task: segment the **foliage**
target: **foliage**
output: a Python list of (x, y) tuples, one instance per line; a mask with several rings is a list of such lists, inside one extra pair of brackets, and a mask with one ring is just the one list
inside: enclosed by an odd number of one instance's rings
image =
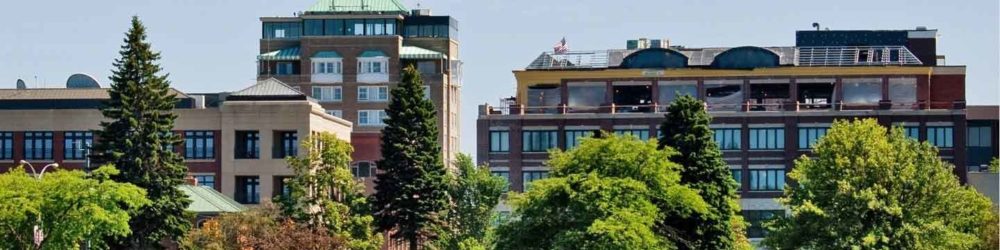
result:
[(988, 170), (991, 173), (996, 173), (1000, 172), (1000, 159), (996, 158), (993, 158), (990, 162)]
[(440, 154), (439, 137), (434, 107), (430, 100), (423, 98), (423, 83), (417, 70), (411, 65), (403, 69), (401, 83), (391, 90), (391, 99), (387, 111), (386, 127), (382, 130), (382, 160), (377, 164), (382, 171), (377, 175), (374, 199), (374, 212), (379, 231), (392, 232), (391, 237), (395, 239), (406, 239), (410, 249), (416, 249), (420, 244), (435, 240), (447, 224), (445, 216), (449, 207), (447, 172)]
[(256, 249), (275, 249), (279, 250), (308, 249), (316, 250), (325, 249), (351, 249), (342, 237), (332, 235), (322, 227), (312, 227), (281, 216), (277, 208), (269, 203), (265, 203), (260, 206), (241, 213), (228, 213), (205, 221), (201, 228), (193, 229), (181, 242), (182, 249), (229, 250)]
[(487, 166), (475, 166), (471, 157), (465, 154), (459, 154), (456, 158), (455, 166), (458, 172), (451, 184), (450, 193), (453, 200), (453, 205), (447, 217), (451, 231), (444, 235), (438, 243), (444, 249), (482, 249), (491, 244), (489, 236), (492, 232), (491, 222), (494, 208), (496, 207), (508, 184), (504, 178), (492, 175)]
[[(79, 243), (87, 239), (98, 239), (109, 236), (124, 236), (130, 234), (128, 209), (140, 207), (150, 203), (145, 197), (145, 191), (135, 185), (113, 181), (109, 178), (120, 173), (112, 166), (103, 166), (93, 171), (89, 179), (83, 171), (63, 170), (51, 171), (43, 174), (41, 180), (26, 174), (22, 167), (14, 168), (0, 176), (0, 245), (0, 249), (77, 249)], [(34, 226), (39, 226), (45, 236), (39, 247), (35, 248), (34, 235)], [(94, 240), (92, 246), (100, 248), (104, 246), (100, 240)]]
[(302, 142), (302, 148), (310, 149), (307, 156), (288, 159), (289, 166), (296, 174), (286, 182), (291, 191), (289, 197), (279, 198), (283, 214), (314, 229), (322, 228), (335, 237), (348, 240), (349, 249), (379, 249), (382, 243), (382, 237), (373, 230), (373, 220), (361, 184), (354, 180), (350, 168), (352, 148), (350, 144), (329, 133), (324, 132), (308, 138)]
[[(661, 233), (681, 238), (685, 244), (678, 245), (680, 249), (733, 249), (735, 244), (749, 246), (749, 241), (736, 241), (737, 238), (745, 238), (745, 236), (733, 231), (733, 227), (743, 227), (741, 218), (735, 220), (731, 217), (740, 217), (739, 212), (737, 185), (713, 137), (713, 133), (709, 126), (711, 119), (702, 102), (691, 96), (685, 95), (680, 97), (668, 106), (666, 117), (660, 128), (662, 136), (659, 141), (659, 148), (670, 147), (680, 152), (671, 156), (670, 161), (681, 165), (681, 183), (697, 190), (702, 197), (710, 206), (709, 212), (697, 216), (682, 218), (667, 218), (659, 222)], [(673, 226), (667, 227), (665, 222), (672, 222)]]
[(171, 132), (176, 115), (172, 111), (176, 103), (175, 94), (171, 94), (167, 76), (160, 73), (161, 67), (155, 63), (160, 57), (159, 53), (152, 51), (150, 45), (146, 40), (146, 30), (137, 17), (133, 17), (130, 30), (126, 34), (119, 58), (115, 60), (111, 78), (110, 98), (100, 110), (107, 120), (101, 122), (102, 130), (97, 132), (101, 139), (95, 147), (96, 161), (116, 164), (123, 174), (112, 177), (117, 181), (131, 183), (147, 190), (147, 195), (152, 203), (137, 210), (130, 211), (131, 217), (130, 225), (133, 232), (128, 238), (115, 239), (118, 248), (158, 248), (160, 240), (167, 239), (176, 240), (190, 228), (189, 216), (184, 213), (190, 201), (176, 186), (183, 185), (187, 170), (180, 156), (165, 146), (180, 143), (180, 138)]
[(512, 194), (511, 201), (514, 220), (498, 227), (497, 249), (675, 249), (678, 242), (657, 232), (657, 222), (669, 217), (680, 218), (706, 213), (709, 208), (695, 190), (680, 184), (680, 166), (667, 160), (676, 153), (672, 148), (658, 150), (655, 141), (644, 142), (633, 136), (604, 135), (602, 139), (587, 138), (576, 148), (566, 152), (552, 150), (547, 164), (551, 169), (550, 178), (534, 181), (530, 189), (522, 195)]
[(766, 245), (776, 249), (975, 249), (983, 247), (980, 231), (993, 215), (990, 201), (969, 187), (963, 187), (952, 172), (953, 168), (939, 158), (938, 151), (932, 145), (907, 138), (900, 127), (889, 131), (873, 119), (850, 121), (836, 121), (826, 135), (817, 141), (814, 158), (803, 156), (796, 161), (796, 166), (788, 176), (799, 185), (789, 186), (780, 202), (791, 209), (790, 217), (777, 219), (765, 241)]

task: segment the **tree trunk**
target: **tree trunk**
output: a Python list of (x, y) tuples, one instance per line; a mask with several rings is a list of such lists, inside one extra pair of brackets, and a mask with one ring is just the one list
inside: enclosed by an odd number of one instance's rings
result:
[(415, 239), (409, 239), (409, 249), (412, 250), (418, 250), (418, 240), (414, 238)]

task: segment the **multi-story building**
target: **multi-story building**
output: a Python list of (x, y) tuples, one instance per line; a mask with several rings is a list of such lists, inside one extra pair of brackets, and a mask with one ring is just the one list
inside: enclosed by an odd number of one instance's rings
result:
[[(268, 79), (242, 90), (230, 93), (200, 94), (186, 94), (172, 89), (178, 100), (174, 111), (178, 116), (174, 125), (174, 131), (184, 141), (172, 148), (182, 156), (190, 174), (201, 185), (214, 188), (244, 204), (257, 204), (285, 191), (284, 179), (294, 174), (287, 166), (285, 157), (297, 155), (305, 150), (299, 146), (299, 139), (318, 132), (330, 132), (349, 142), (352, 126), (350, 122), (330, 115), (314, 100), (275, 79)], [(5, 171), (25, 160), (37, 167), (56, 162), (62, 169), (78, 169), (83, 168), (87, 157), (86, 147), (101, 139), (93, 132), (101, 129), (100, 122), (106, 120), (99, 110), (102, 101), (109, 99), (108, 88), (79, 88), (69, 84), (68, 88), (16, 89), (0, 89), (0, 171)]]
[[(546, 151), (553, 148), (568, 149), (578, 145), (580, 138), (599, 130), (634, 135), (642, 139), (657, 138), (666, 106), (679, 95), (690, 95), (704, 101), (713, 120), (714, 137), (739, 184), (743, 214), (750, 221), (749, 236), (756, 239), (764, 235), (759, 220), (785, 212), (773, 198), (781, 196), (786, 176), (798, 156), (809, 153), (816, 139), (824, 135), (835, 119), (874, 118), (886, 126), (901, 126), (909, 136), (938, 146), (942, 158), (955, 164), (954, 174), (964, 183), (972, 153), (979, 165), (981, 151), (969, 152), (967, 134), (976, 122), (968, 121), (965, 99), (965, 66), (939, 64), (936, 48), (936, 30), (918, 29), (912, 30), (797, 31), (795, 46), (716, 48), (692, 48), (669, 45), (666, 40), (630, 40), (625, 49), (544, 52), (523, 69), (515, 70), (516, 96), (502, 99), (502, 105), (480, 105), (477, 123), (477, 161), (489, 164), (494, 174), (507, 177), (513, 191), (522, 191), (530, 182), (547, 176)], [(993, 140), (976, 140), (990, 148), (985, 154), (996, 156), (997, 142), (994, 134), (985, 136)], [(981, 131), (996, 131), (995, 115), (991, 127)]]
[[(354, 172), (357, 177), (369, 177), (375, 173), (375, 161), (381, 158), (379, 139), (390, 95), (390, 89), (399, 84), (401, 69), (412, 64), (421, 74), (426, 89), (425, 96), (432, 100), (436, 108), (443, 156), (449, 163), (459, 147), (459, 98), (462, 62), (458, 58), (457, 21), (449, 16), (432, 16), (430, 10), (422, 9), (409, 10), (397, 0), (320, 0), (307, 10), (290, 17), (262, 17), (262, 34), (258, 59), (258, 74), (260, 79), (276, 78), (308, 94), (319, 102), (328, 113), (355, 123), (352, 140), (355, 151), (353, 158), (360, 170)], [(366, 180), (371, 191), (371, 177)]]

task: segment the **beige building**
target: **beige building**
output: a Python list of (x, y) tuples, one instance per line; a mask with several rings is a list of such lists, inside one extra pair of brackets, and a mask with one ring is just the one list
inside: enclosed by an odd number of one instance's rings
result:
[[(304, 151), (298, 146), (299, 139), (314, 133), (329, 132), (349, 143), (353, 124), (345, 120), (330, 115), (313, 99), (275, 79), (265, 79), (248, 88), (230, 93), (204, 94), (186, 94), (175, 91), (179, 100), (175, 111), (178, 115), (174, 129), (184, 141), (174, 149), (183, 156), (191, 174), (200, 184), (214, 188), (244, 204), (255, 204), (280, 194), (284, 186), (283, 179), (293, 174), (283, 159)], [(98, 109), (101, 101), (108, 98), (107, 89), (97, 88), (67, 88), (63, 89), (0, 89), (0, 169), (6, 170), (22, 160), (38, 165), (58, 162), (62, 168), (82, 168), (85, 162), (85, 146), (98, 139), (92, 131), (101, 129), (99, 124), (104, 118)]]

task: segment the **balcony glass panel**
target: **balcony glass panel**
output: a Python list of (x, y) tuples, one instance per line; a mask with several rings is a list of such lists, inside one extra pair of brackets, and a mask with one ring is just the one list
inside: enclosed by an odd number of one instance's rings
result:
[(561, 91), (558, 84), (542, 84), (528, 87), (527, 94), (527, 108), (524, 113), (558, 113), (558, 107), (561, 103)]
[(751, 104), (750, 111), (779, 111), (783, 110), (783, 105), (785, 101), (789, 100), (790, 96), (790, 84), (751, 84), (750, 89), (750, 100)]
[(895, 109), (912, 109), (916, 107), (916, 78), (889, 78), (889, 99), (892, 103), (892, 107)]
[(679, 97), (685, 95), (689, 95), (693, 97), (697, 97), (697, 81), (660, 81), (659, 83), (658, 104), (664, 107), (667, 106)]
[(876, 105), (882, 98), (881, 79), (871, 78), (873, 79), (843, 79), (844, 104)]
[(635, 81), (617, 81), (613, 83), (613, 101), (616, 106), (616, 112), (620, 113), (633, 112), (647, 112), (651, 111), (652, 99), (652, 95), (651, 82)]
[(570, 111), (577, 112), (591, 112), (596, 111), (606, 103), (604, 102), (607, 90), (606, 83), (602, 82), (570, 82), (567, 84), (568, 90), (568, 104)]
[(719, 81), (707, 81), (705, 85), (706, 97), (707, 106), (710, 111), (737, 111), (741, 109), (744, 98), (742, 86), (742, 81), (738, 80), (723, 80)]

